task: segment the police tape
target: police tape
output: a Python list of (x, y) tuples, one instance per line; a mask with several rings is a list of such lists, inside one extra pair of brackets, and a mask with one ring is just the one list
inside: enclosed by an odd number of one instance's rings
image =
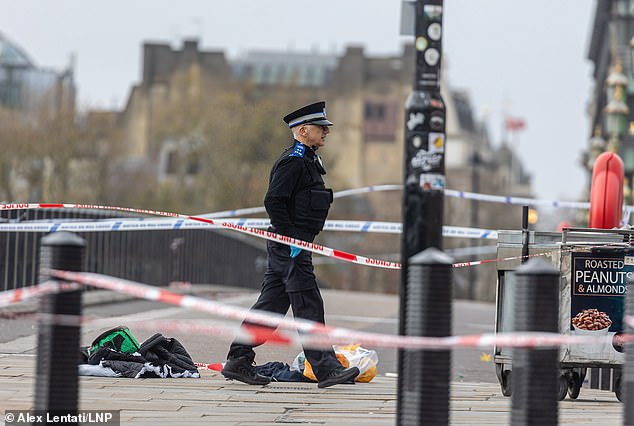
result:
[[(336, 328), (332, 334), (307, 334), (287, 333), (272, 328), (254, 325), (229, 326), (198, 320), (125, 320), (128, 328), (174, 333), (213, 336), (251, 345), (260, 345), (264, 343), (282, 346), (296, 345), (318, 348), (327, 348), (335, 345), (358, 344), (376, 348), (425, 349), (440, 350), (458, 348), (490, 348), (494, 346), (510, 348), (539, 348), (603, 342), (606, 336), (573, 335), (541, 332), (512, 332), (440, 337), (410, 336), (402, 336), (363, 332), (357, 330)], [(37, 314), (38, 321), (47, 325), (81, 326), (99, 324), (102, 329), (120, 324), (123, 318), (89, 318), (72, 315), (48, 314)], [(619, 335), (620, 342), (632, 341), (631, 336)]]
[[(180, 219), (189, 220), (236, 231), (290, 246), (295, 246), (308, 251), (352, 263), (388, 269), (401, 269), (401, 264), (393, 261), (369, 258), (324, 246), (319, 244), (277, 234), (273, 232), (246, 226), (227, 220), (216, 220), (203, 218), (199, 216), (190, 216), (177, 213), (133, 208), (110, 206), (79, 204), (60, 204), (26, 203), (24, 204), (0, 204), (0, 210), (23, 209), (70, 208), (100, 209), (105, 210), (123, 211), (144, 214), (175, 217)], [(549, 255), (549, 253), (538, 253), (530, 256), (518, 256), (477, 261), (456, 263), (452, 264), (454, 268), (475, 266), (490, 263), (539, 256)], [(493, 232), (485, 230), (477, 230), (473, 228), (461, 228), (467, 230)]]
[[(358, 188), (339, 191), (333, 193), (333, 198), (338, 198), (372, 192), (401, 190), (403, 185), (389, 184), (386, 185), (381, 185), (369, 186)], [(253, 207), (247, 208), (221, 211), (217, 212), (202, 214), (199, 216), (207, 218), (225, 218), (265, 212), (267, 211), (264, 207)]]
[[(300, 319), (291, 319), (281, 315), (260, 311), (254, 311), (192, 296), (178, 294), (144, 284), (96, 274), (51, 270), (51, 275), (85, 285), (116, 291), (147, 300), (158, 301), (188, 309), (201, 311), (236, 320), (245, 320), (253, 323), (242, 327), (229, 326), (205, 323), (199, 320), (153, 320), (149, 321), (137, 320), (127, 321), (139, 328), (148, 328), (187, 333), (201, 333), (227, 337), (246, 343), (259, 344), (266, 342), (280, 345), (299, 344), (314, 347), (328, 347), (334, 344), (348, 344), (352, 342), (371, 347), (438, 350), (465, 347), (489, 348), (493, 346), (534, 348), (557, 347), (564, 345), (586, 344), (605, 340), (603, 335), (598, 337), (539, 332), (490, 333), (475, 335), (435, 337), (388, 335), (335, 327)], [(41, 313), (37, 316), (43, 323), (70, 326), (77, 326), (98, 321), (105, 327), (108, 322), (117, 323), (122, 319), (89, 319), (79, 316)], [(71, 286), (53, 286), (50, 291), (66, 291), (77, 288)], [(286, 329), (297, 329), (299, 333), (286, 334), (275, 327)]]
[(224, 363), (206, 363), (194, 362), (194, 365), (199, 368), (203, 368), (215, 371), (220, 371), (224, 368)]
[[(590, 202), (584, 202), (564, 201), (521, 197), (503, 196), (446, 189), (443, 193), (449, 197), (501, 203), (505, 204), (526, 205), (540, 205), (559, 208), (560, 207), (579, 209), (590, 209)], [(339, 191), (334, 193), (334, 198), (338, 198), (365, 193), (384, 191), (402, 190), (402, 185), (392, 184), (385, 185), (377, 185)], [(218, 218), (226, 218), (249, 214), (261, 213), (266, 211), (264, 207), (252, 207), (248, 208), (229, 210), (200, 214), (198, 217), (209, 219)], [(56, 204), (50, 204), (42, 203), (38, 206), (46, 206), (50, 208), (95, 208), (133, 212), (139, 212), (139, 209), (125, 208), (119, 207), (115, 208), (103, 206), (81, 205)], [(27, 209), (32, 208), (33, 203), (15, 204), (6, 203), (8, 204), (0, 204), (0, 210), (4, 210)], [(160, 212), (153, 210), (143, 210), (144, 214), (174, 216), (174, 214)], [(623, 208), (626, 213), (634, 211), (634, 206), (624, 206)]]
[(559, 208), (588, 209), (590, 208), (590, 202), (585, 202), (563, 201), (554, 200), (538, 199), (522, 197), (504, 196), (485, 194), (476, 193), (464, 191), (460, 191), (447, 189), (445, 191), (445, 195), (450, 197), (474, 200), (479, 201), (497, 202), (497, 203), (517, 205), (536, 205)]
[[(26, 204), (10, 204), (0, 205), (0, 210), (5, 209), (72, 208), (89, 208), (107, 210), (124, 211), (161, 216), (170, 216), (202, 223), (208, 225), (215, 225), (221, 228), (234, 230), (261, 238), (291, 246), (295, 246), (308, 251), (352, 263), (387, 269), (400, 269), (402, 265), (398, 262), (371, 258), (342, 251), (318, 244), (277, 234), (273, 232), (242, 225), (233, 221), (208, 219), (197, 216), (189, 216), (177, 213), (152, 210), (110, 206), (75, 204), (53, 204), (30, 203)], [(455, 268), (467, 267), (502, 261), (520, 259), (526, 256), (517, 256), (500, 259), (490, 259), (478, 261), (455, 263), (451, 266)], [(474, 228), (462, 228), (465, 234), (471, 232), (475, 233), (484, 232), (487, 238), (495, 231), (481, 230)], [(546, 253), (540, 253), (527, 257), (548, 255)], [(81, 227), (81, 223), (70, 222), (70, 223)], [(117, 225), (118, 228), (124, 225), (124, 221)], [(31, 224), (36, 227), (39, 224)], [(459, 232), (455, 230), (450, 232)]]
[[(558, 208), (586, 209), (590, 208), (590, 202), (561, 201), (557, 200), (539, 199), (523, 197), (503, 196), (445, 189), (444, 194), (448, 197), (466, 199), (515, 205), (523, 205), (542, 206)], [(372, 192), (402, 190), (402, 185), (391, 184), (381, 185), (369, 186), (339, 191), (334, 193), (334, 197), (338, 198)], [(249, 214), (265, 212), (265, 207), (253, 207), (244, 209), (228, 210), (203, 214), (200, 216), (209, 218), (232, 217)], [(634, 206), (623, 206), (624, 214), (628, 214), (634, 211)]]
[(357, 195), (365, 193), (385, 191), (402, 190), (402, 185), (398, 184), (385, 184), (383, 185), (375, 185), (357, 188), (345, 190), (338, 191), (333, 194), (334, 198), (340, 198), (353, 195)]
[[(557, 208), (590, 209), (590, 202), (563, 201), (557, 200), (540, 199), (524, 197), (504, 196), (477, 193), (465, 191), (461, 191), (449, 189), (445, 189), (444, 194), (449, 197), (500, 203), (505, 204), (543, 206)], [(402, 190), (402, 185), (379, 185), (349, 190), (339, 191), (339, 196), (355, 195), (361, 193), (379, 191)], [(627, 205), (622, 207), (625, 212), (630, 212), (634, 211), (634, 206)]]
[(68, 326), (69, 327), (78, 327), (98, 324), (102, 329), (120, 325), (124, 320), (129, 328), (133, 326), (137, 329), (142, 329), (165, 332), (178, 332), (188, 334), (209, 334), (219, 337), (226, 337), (243, 343), (257, 345), (267, 342), (271, 344), (288, 346), (293, 343), (299, 344), (303, 342), (296, 333), (287, 336), (273, 328), (248, 324), (241, 326), (237, 324), (228, 326), (215, 323), (211, 324), (200, 320), (146, 320), (122, 317), (104, 318), (90, 317), (79, 315), (43, 313), (38, 311), (36, 318), (39, 324)]
[[(51, 280), (41, 284), (24, 287), (20, 289), (11, 290), (0, 292), (0, 307), (4, 307), (13, 304), (20, 303), (34, 297), (38, 297), (44, 294), (64, 291), (75, 290), (79, 288), (76, 284), (59, 282)], [(514, 256), (503, 258), (466, 262), (454, 263), (450, 266), (456, 268), (479, 265), (488, 263), (526, 259), (541, 256), (553, 256), (559, 253), (573, 250), (572, 249), (559, 249), (551, 251), (526, 255)], [(141, 293), (156, 294), (165, 294), (164, 290), (157, 289), (156, 287), (147, 286)], [(120, 291), (119, 287), (115, 286), (111, 282), (106, 289), (114, 291)], [(161, 296), (156, 296), (159, 298), (153, 300), (164, 301)], [(92, 275), (99, 276), (103, 275), (84, 273), (88, 276)], [(127, 293), (136, 297), (140, 297), (133, 293)], [(122, 282), (134, 282), (123, 280), (118, 280)]]
[(245, 344), (258, 345), (265, 343), (286, 346), (293, 344), (311, 347), (327, 348), (336, 345), (358, 344), (370, 347), (395, 349), (434, 349), (439, 350), (457, 348), (491, 348), (495, 346), (509, 348), (540, 348), (601, 342), (605, 341), (605, 336), (586, 336), (539, 332), (523, 332), (487, 333), (475, 335), (436, 337), (387, 335), (339, 328), (328, 334), (288, 334), (265, 327), (249, 326), (231, 327), (191, 320), (168, 321), (163, 320), (147, 322), (129, 322), (140, 328), (159, 329), (164, 332), (211, 335), (230, 338)]
[(249, 310), (198, 297), (171, 292), (163, 289), (140, 283), (93, 273), (50, 270), (51, 276), (68, 281), (109, 290), (130, 295), (134, 297), (168, 304), (205, 312), (234, 320), (246, 321), (265, 326), (297, 329), (302, 332), (325, 332), (329, 330), (325, 325), (301, 319), (291, 319), (281, 315)]
[(62, 291), (76, 290), (81, 288), (78, 284), (53, 281), (47, 281), (38, 285), (0, 292), (0, 307), (5, 307), (14, 304), (20, 303), (30, 299), (38, 297), (46, 294), (55, 293)]
[[(0, 232), (54, 232), (59, 231), (82, 232), (96, 232), (162, 230), (203, 229), (220, 229), (222, 225), (190, 221), (183, 219), (158, 219), (136, 218), (132, 219), (119, 218), (97, 221), (67, 220), (63, 221), (55, 220), (48, 220), (33, 222), (7, 223), (0, 224)], [(327, 220), (324, 226), (324, 231), (340, 231), (370, 233), (382, 233), (401, 234), (403, 224), (394, 222), (333, 220)], [(497, 239), (497, 231), (469, 227), (443, 226), (443, 236), (452, 237), (486, 239)], [(271, 224), (269, 219), (242, 219), (223, 219), (227, 223), (247, 227), (262, 229), (268, 228)]]
[(121, 211), (159, 216), (166, 216), (195, 221), (211, 225), (218, 225), (222, 228), (232, 230), (287, 245), (291, 246), (295, 246), (308, 251), (330, 257), (357, 264), (388, 269), (400, 269), (400, 263), (396, 262), (370, 258), (323, 246), (312, 242), (308, 242), (298, 239), (277, 234), (273, 232), (241, 225), (224, 220), (217, 220), (205, 218), (198, 216), (192, 216), (171, 212), (123, 207), (98, 205), (81, 204), (47, 203), (26, 203), (22, 204), (0, 204), (0, 210), (29, 209), (66, 208), (76, 208)]
[(475, 261), (453, 263), (451, 267), (456, 268), (467, 267), (500, 262), (516, 260), (522, 260), (531, 258), (535, 257), (546, 256), (554, 256), (554, 255), (568, 250), (557, 249), (552, 251), (546, 252), (537, 253), (525, 255), (514, 256), (503, 258), (490, 259)]

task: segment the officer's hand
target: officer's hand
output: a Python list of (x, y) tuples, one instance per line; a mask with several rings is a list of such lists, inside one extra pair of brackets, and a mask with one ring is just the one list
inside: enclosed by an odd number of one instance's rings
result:
[(290, 257), (293, 258), (297, 257), (297, 256), (301, 251), (302, 249), (298, 247), (292, 246), (290, 246)]

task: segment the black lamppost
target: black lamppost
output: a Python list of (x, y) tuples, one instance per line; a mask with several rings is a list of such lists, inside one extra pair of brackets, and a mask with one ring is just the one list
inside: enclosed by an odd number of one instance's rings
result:
[(602, 131), (600, 126), (596, 126), (593, 135), (588, 142), (589, 148), (585, 151), (583, 151), (580, 163), (582, 167), (586, 170), (588, 178), (586, 189), (588, 200), (592, 183), (592, 175), (595, 161), (600, 154), (606, 151), (607, 147), (607, 141), (602, 136)]
[[(479, 193), (480, 189), (479, 180), (479, 168), (483, 161), (474, 143), (470, 160), (471, 164), (471, 192), (475, 193)], [(472, 267), (468, 271), (468, 277), (469, 281), (468, 288), (468, 300), (476, 300), (477, 269)], [(479, 202), (473, 198), (470, 203), (470, 225), (473, 229), (478, 226), (478, 222)], [(472, 240), (471, 247), (476, 247), (479, 245), (477, 240)]]
[(401, 292), (401, 313), (400, 331), (403, 335), (406, 292), (407, 262), (410, 257), (429, 247), (442, 248), (442, 225), (445, 182), (445, 105), (440, 93), (440, 83), (442, 20), (442, 0), (423, 1), (416, 0), (415, 39), (416, 55), (414, 85), (405, 105), (404, 188), (403, 197), (402, 269)]
[(583, 165), (590, 173), (592, 172), (596, 158), (602, 153), (606, 151), (607, 147), (607, 143), (604, 138), (603, 140), (601, 128), (598, 125), (594, 130), (593, 136), (589, 141), (589, 150), (585, 154)]
[[(416, 0), (415, 5), (415, 47), (416, 53), (413, 89), (406, 101), (405, 109), (404, 179), (403, 202), (403, 227), (401, 253), (402, 268), (400, 292), (399, 334), (403, 335), (407, 334), (406, 326), (407, 310), (420, 309), (423, 303), (408, 306), (408, 262), (411, 257), (429, 247), (442, 248), (442, 231), (445, 182), (445, 106), (440, 91), (440, 78), (442, 51), (442, 32), (443, 0)], [(397, 419), (397, 425), (407, 423), (402, 416), (403, 386), (405, 376), (410, 373), (403, 369), (404, 351), (398, 350), (399, 373)]]
[(618, 153), (620, 149), (621, 136), (626, 132), (626, 122), (629, 109), (623, 100), (624, 96), (624, 90), (628, 84), (628, 79), (622, 72), (621, 62), (617, 60), (612, 70), (606, 79), (607, 95), (608, 103), (604, 110), (606, 118), (606, 129), (609, 135), (608, 148), (610, 152)]
[(629, 83), (628, 79), (623, 73), (620, 61), (617, 59), (615, 64), (608, 76), (606, 80), (607, 95), (608, 103), (605, 107), (604, 111), (606, 120), (606, 129), (609, 135), (608, 146), (609, 151), (617, 154), (623, 159), (625, 172), (624, 189), (625, 202), (629, 204), (631, 197), (631, 185), (632, 175), (634, 171), (634, 146), (626, 141), (622, 140), (627, 131), (627, 120), (629, 113), (629, 109), (627, 105), (624, 101), (625, 97), (625, 91)]

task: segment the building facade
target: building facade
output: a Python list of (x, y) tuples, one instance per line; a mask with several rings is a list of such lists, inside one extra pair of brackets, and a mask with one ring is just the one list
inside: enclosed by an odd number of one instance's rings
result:
[[(52, 152), (59, 153), (65, 151), (62, 146), (65, 142), (67, 132), (51, 130), (70, 130), (71, 124), (65, 127), (63, 123), (73, 123), (75, 112), (75, 89), (72, 66), (65, 70), (61, 71), (37, 67), (26, 52), (18, 45), (0, 32), (0, 129), (3, 149), (0, 155), (0, 200), (21, 200), (36, 199), (52, 195), (48, 188), (53, 187), (57, 172), (52, 161)], [(59, 137), (54, 141), (53, 133)]]
[(37, 67), (24, 50), (0, 32), (0, 105), (6, 108), (18, 110), (29, 115), (34, 115), (43, 109), (48, 112), (64, 109), (74, 110), (75, 98), (75, 89), (73, 77), (73, 71), (71, 67), (61, 72)]
[(588, 107), (591, 126), (588, 130), (588, 146), (583, 155), (582, 161), (588, 173), (588, 192), (590, 189), (593, 162), (599, 154), (605, 151), (617, 152), (625, 164), (624, 203), (633, 204), (634, 164), (634, 0), (597, 0), (588, 53), (588, 57), (594, 65), (593, 75), (594, 85)]
[[(309, 99), (327, 99), (328, 116), (336, 123), (323, 155), (328, 166), (328, 182), (338, 190), (372, 185), (401, 184), (403, 177), (404, 103), (412, 88), (415, 54), (413, 46), (407, 44), (399, 55), (378, 57), (367, 55), (362, 46), (348, 46), (342, 55), (310, 53), (253, 51), (231, 61), (221, 51), (201, 51), (196, 40), (186, 40), (179, 50), (165, 44), (143, 44), (143, 71), (140, 83), (133, 87), (120, 120), (129, 158), (158, 163), (157, 175), (169, 171), (169, 151), (177, 154), (179, 144), (176, 140), (153, 141), (154, 114), (161, 104), (172, 102), (183, 93), (174, 90), (176, 76), (184, 73), (193, 77), (188, 82), (193, 91), (202, 90), (206, 96), (220, 96), (223, 92), (255, 88), (264, 94), (284, 90), (300, 94)], [(451, 90), (444, 82), (441, 88), (447, 109), (447, 141), (446, 165), (448, 189), (520, 196), (531, 196), (530, 178), (508, 143), (496, 149), (490, 140), (484, 123), (475, 117), (467, 91)], [(446, 199), (445, 221), (448, 225), (501, 229), (518, 228), (521, 223), (521, 209), (513, 207)], [(336, 201), (331, 218), (401, 221), (400, 192), (393, 192)], [(399, 274), (339, 265), (326, 279), (340, 288), (394, 291), (398, 289)], [(378, 257), (396, 256), (400, 250), (400, 236), (366, 236), (362, 239), (333, 233), (325, 237), (332, 246), (351, 251), (358, 249)], [(495, 280), (494, 267), (481, 273), (475, 285), (474, 275), (458, 274), (459, 292), (472, 297), (492, 300)], [(464, 248), (487, 243), (445, 238), (445, 249)], [(280, 118), (285, 111), (299, 105), (280, 105)]]

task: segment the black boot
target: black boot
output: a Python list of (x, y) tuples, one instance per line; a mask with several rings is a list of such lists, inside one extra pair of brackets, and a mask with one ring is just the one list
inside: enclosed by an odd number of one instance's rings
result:
[(318, 388), (324, 388), (338, 384), (344, 383), (350, 380), (356, 378), (360, 374), (360, 370), (356, 367), (352, 367), (347, 369), (340, 367), (341, 368), (336, 368), (330, 371), (326, 377), (319, 380), (318, 384)]
[(270, 383), (270, 378), (257, 374), (253, 365), (253, 360), (247, 356), (243, 356), (241, 357), (229, 359), (222, 370), (221, 373), (225, 378), (237, 380), (244, 383), (252, 385), (265, 385)]

